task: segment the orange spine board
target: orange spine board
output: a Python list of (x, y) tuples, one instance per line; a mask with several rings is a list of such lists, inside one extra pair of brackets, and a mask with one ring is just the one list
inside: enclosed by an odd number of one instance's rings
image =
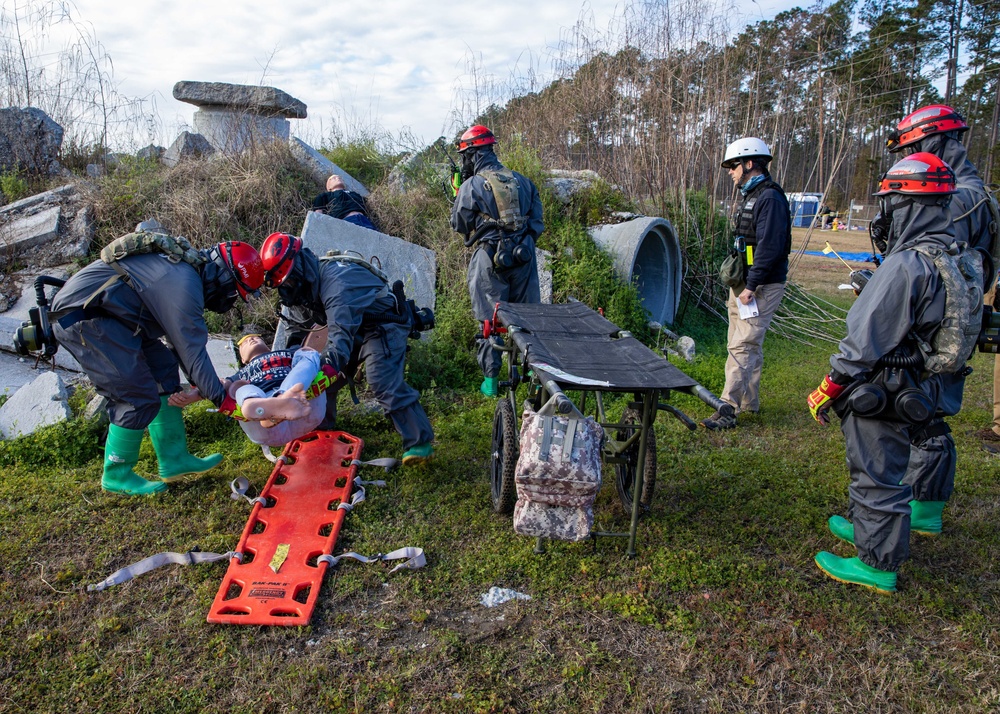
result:
[(327, 567), (326, 562), (316, 562), (319, 556), (332, 553), (347, 511), (337, 506), (350, 502), (357, 468), (351, 461), (360, 458), (363, 440), (343, 432), (317, 431), (288, 443), (261, 493), (267, 504), (256, 502), (236, 548), (244, 559), (233, 558), (208, 614), (208, 623), (225, 624), (300, 626), (309, 624)]

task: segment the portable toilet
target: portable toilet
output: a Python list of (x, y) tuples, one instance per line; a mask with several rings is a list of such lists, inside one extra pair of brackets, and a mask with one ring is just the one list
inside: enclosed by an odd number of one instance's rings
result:
[(792, 223), (792, 227), (809, 227), (819, 212), (822, 193), (788, 193), (787, 197), (789, 201)]

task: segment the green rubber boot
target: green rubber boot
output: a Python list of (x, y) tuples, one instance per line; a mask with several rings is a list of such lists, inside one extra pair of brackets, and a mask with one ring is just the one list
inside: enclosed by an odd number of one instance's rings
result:
[(498, 395), (499, 387), (499, 377), (485, 377), (481, 385), (480, 390), (482, 394), (488, 397), (495, 397)]
[(427, 462), (433, 458), (434, 451), (433, 446), (429, 443), (415, 446), (404, 452), (402, 462), (404, 466), (413, 466), (422, 464)]
[(201, 459), (188, 453), (186, 436), (181, 408), (168, 405), (166, 396), (161, 396), (161, 408), (154, 420), (148, 427), (159, 465), (159, 475), (161, 480), (168, 483), (184, 479), (186, 476), (203, 474), (216, 466), (222, 461), (222, 454), (216, 453)]
[[(942, 515), (946, 502), (921, 502), (913, 500), (909, 502), (911, 509), (910, 529), (912, 533), (931, 537), (939, 535), (942, 531)], [(829, 529), (834, 536), (849, 543), (854, 545), (854, 525), (845, 518), (836, 515), (829, 518), (828, 523)]]
[(864, 563), (858, 558), (842, 558), (828, 552), (822, 551), (815, 556), (815, 561), (820, 570), (830, 577), (838, 581), (851, 584), (858, 584), (875, 590), (880, 593), (889, 594), (896, 592), (897, 575), (893, 572), (879, 570)]
[(854, 543), (854, 526), (851, 522), (839, 515), (833, 515), (828, 520), (828, 525), (829, 529), (834, 536), (853, 545)]
[(933, 501), (921, 502), (914, 500), (909, 502), (911, 509), (911, 531), (920, 535), (933, 537), (941, 534), (943, 510), (947, 502), (942, 501)]
[(140, 446), (143, 438), (144, 430), (133, 430), (111, 424), (105, 447), (105, 458), (101, 486), (104, 491), (129, 495), (146, 495), (158, 493), (167, 490), (167, 485), (159, 481), (149, 481), (136, 474), (133, 470), (138, 461)]

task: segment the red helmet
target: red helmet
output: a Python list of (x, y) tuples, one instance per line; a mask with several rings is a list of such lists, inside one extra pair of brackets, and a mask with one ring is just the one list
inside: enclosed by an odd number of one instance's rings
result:
[(220, 243), (210, 251), (210, 257), (227, 268), (234, 280), (237, 292), (242, 299), (246, 302), (251, 295), (257, 297), (260, 289), (264, 282), (264, 269), (260, 255), (251, 245), (240, 241), (229, 241)]
[(879, 190), (873, 195), (882, 196), (893, 193), (930, 196), (956, 194), (956, 178), (954, 172), (948, 164), (934, 154), (923, 152), (918, 152), (899, 161), (884, 174), (880, 181)]
[(463, 133), (458, 143), (458, 152), (463, 152), (470, 148), (492, 145), (496, 143), (494, 135), (486, 126), (480, 125), (474, 125)]
[(264, 284), (271, 288), (279, 287), (292, 269), (295, 257), (302, 248), (302, 242), (299, 238), (285, 233), (276, 232), (269, 235), (262, 244), (261, 253), (265, 273), (264, 278)]
[(930, 105), (921, 108), (903, 118), (894, 130), (890, 132), (887, 141), (887, 149), (891, 152), (896, 152), (907, 146), (919, 141), (929, 135), (953, 131), (965, 131), (969, 128), (962, 116), (948, 105)]

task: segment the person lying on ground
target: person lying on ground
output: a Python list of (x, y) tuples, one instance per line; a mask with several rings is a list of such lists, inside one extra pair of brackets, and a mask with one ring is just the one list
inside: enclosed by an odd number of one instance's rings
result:
[(319, 194), (313, 201), (311, 210), (319, 211), (336, 218), (373, 230), (378, 230), (371, 220), (363, 197), (356, 192), (347, 190), (343, 179), (338, 175), (334, 174), (329, 177), (326, 184), (326, 192)]

